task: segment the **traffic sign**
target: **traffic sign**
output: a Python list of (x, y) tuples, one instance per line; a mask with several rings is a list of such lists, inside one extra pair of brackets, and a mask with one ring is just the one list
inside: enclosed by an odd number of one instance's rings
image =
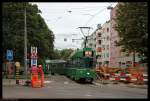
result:
[(37, 59), (31, 59), (31, 66), (36, 65), (37, 67)]
[(38, 66), (37, 65), (37, 47), (32, 47), (31, 45), (31, 67), (34, 65)]
[(12, 59), (13, 61), (13, 51), (11, 50), (7, 50), (7, 55), (6, 53), (7, 57), (6, 55), (7, 60), (11, 61)]
[(31, 58), (33, 59), (37, 59), (37, 47), (31, 47)]

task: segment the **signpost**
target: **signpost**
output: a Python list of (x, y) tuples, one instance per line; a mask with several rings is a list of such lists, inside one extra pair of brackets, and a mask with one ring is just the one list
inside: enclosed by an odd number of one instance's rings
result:
[(17, 62), (15, 63), (16, 67), (16, 84), (19, 84), (20, 75), (19, 72), (20, 66), (20, 62)]
[(37, 68), (37, 47), (31, 47), (31, 68), (34, 64)]
[(11, 50), (7, 50), (6, 53), (6, 58), (8, 61), (6, 64), (6, 68), (7, 76), (11, 77), (14, 73), (14, 69), (13, 62), (11, 62), (13, 59), (13, 51)]
[(6, 59), (10, 61), (14, 60), (13, 59), (13, 51), (11, 50), (7, 50)]

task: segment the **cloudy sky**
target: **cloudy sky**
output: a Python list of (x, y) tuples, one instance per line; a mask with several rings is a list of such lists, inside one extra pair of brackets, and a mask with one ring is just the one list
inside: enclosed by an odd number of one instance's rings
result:
[(44, 19), (49, 28), (54, 32), (55, 38), (55, 42), (54, 44), (56, 49), (73, 48), (80, 48), (83, 41), (84, 40), (78, 40), (72, 41), (72, 39), (81, 39), (83, 36), (79, 29), (76, 29), (79, 27), (88, 26), (94, 28), (90, 30), (90, 35), (96, 28), (98, 23), (99, 24), (103, 24), (110, 19), (110, 10), (107, 10), (107, 7), (111, 5), (112, 6), (114, 7), (117, 3), (115, 2), (107, 2), (87, 3), (76, 3), (78, 2), (71, 3), (67, 2), (69, 3), (60, 2), (62, 3), (51, 3), (47, 2), (41, 3), (34, 3), (32, 4), (37, 4), (39, 9), (43, 12), (42, 13), (41, 15)]

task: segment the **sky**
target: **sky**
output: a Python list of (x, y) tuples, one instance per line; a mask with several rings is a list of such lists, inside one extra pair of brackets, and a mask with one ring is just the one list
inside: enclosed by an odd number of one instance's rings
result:
[[(83, 35), (78, 27), (92, 27), (89, 32), (89, 35), (96, 30), (97, 26), (97, 24), (101, 24), (102, 25), (107, 21), (110, 19), (110, 10), (107, 9), (107, 7), (111, 5), (113, 7), (118, 3), (116, 2), (100, 2), (80, 3), (76, 2), (72, 3), (70, 2), (64, 3), (66, 2), (56, 3), (51, 3), (47, 2), (41, 3), (43, 2), (38, 3), (31, 3), (33, 4), (37, 4), (39, 9), (42, 11), (41, 15), (44, 19), (49, 29), (52, 30), (55, 36), (55, 40), (54, 45), (56, 49), (60, 49), (71, 48), (75, 49), (77, 48), (81, 48), (81, 43), (84, 41), (80, 39), (82, 39)], [(84, 34), (87, 35), (87, 30), (86, 31), (85, 29)], [(72, 39), (78, 39), (73, 41), (72, 40)]]

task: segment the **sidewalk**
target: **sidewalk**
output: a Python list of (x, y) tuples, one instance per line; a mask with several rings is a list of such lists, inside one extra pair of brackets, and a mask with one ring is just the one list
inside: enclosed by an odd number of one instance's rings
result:
[(2, 83), (3, 87), (5, 85), (16, 85), (16, 80), (14, 79), (2, 79)]
[(122, 87), (120, 86), (124, 87), (122, 86), (126, 87), (137, 88), (145, 89), (148, 89), (148, 84), (138, 85), (132, 84), (134, 83), (128, 83), (118, 82), (108, 81), (110, 80), (103, 81), (97, 80), (93, 83), (100, 86), (101, 85), (105, 85), (103, 86), (107, 85), (105, 86), (110, 85), (108, 86), (113, 85)]
[[(2, 85), (5, 86), (9, 86), (18, 85), (16, 83), (16, 79), (2, 79)], [(22, 80), (27, 81), (24, 79), (19, 79)], [(28, 78), (28, 80), (29, 80), (29, 79)]]
[(127, 84), (129, 85), (125, 85), (132, 88), (137, 88), (148, 89), (148, 85), (144, 84), (145, 85), (139, 85), (131, 84)]

